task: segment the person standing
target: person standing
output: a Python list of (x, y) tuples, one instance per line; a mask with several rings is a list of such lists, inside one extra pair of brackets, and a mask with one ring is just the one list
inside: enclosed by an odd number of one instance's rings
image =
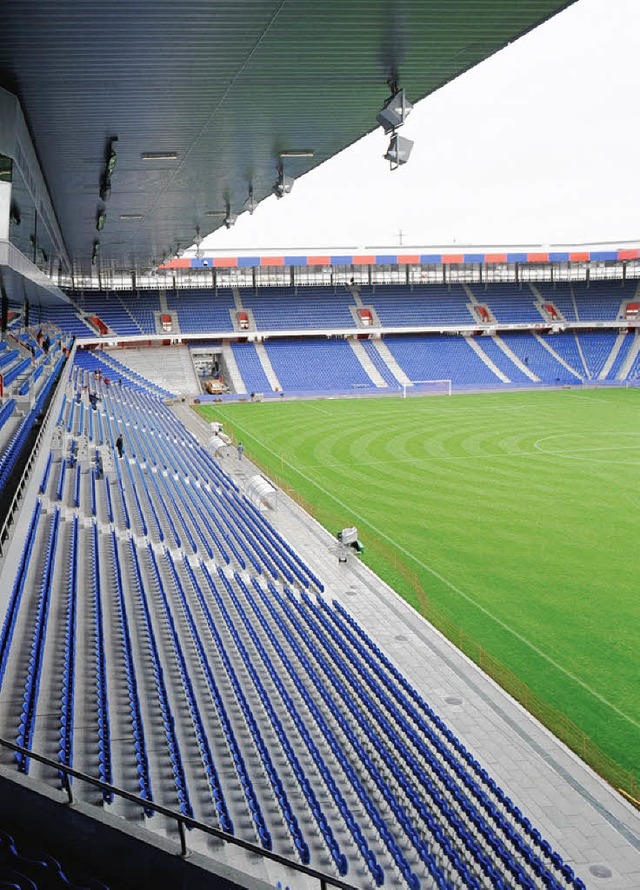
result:
[(118, 452), (119, 459), (123, 457), (123, 453), (124, 447), (123, 438), (122, 434), (118, 434), (115, 445)]
[(237, 446), (237, 450), (238, 460), (242, 460), (243, 455), (244, 451), (244, 447), (240, 441)]

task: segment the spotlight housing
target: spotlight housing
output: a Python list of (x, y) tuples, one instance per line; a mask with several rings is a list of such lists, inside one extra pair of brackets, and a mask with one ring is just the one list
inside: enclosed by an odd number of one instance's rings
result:
[(254, 212), (257, 205), (254, 198), (253, 186), (249, 185), (249, 194), (247, 199), (243, 205), (243, 210), (248, 210), (251, 216)]
[(279, 177), (273, 188), (273, 192), (279, 200), (286, 194), (290, 193), (293, 187), (295, 181), (293, 177), (285, 173), (283, 167), (279, 166)]
[(391, 171), (408, 162), (413, 146), (413, 141), (402, 137), (394, 132), (392, 136), (386, 153), (383, 157), (390, 162)]
[(404, 90), (399, 89), (388, 98), (376, 118), (377, 122), (383, 127), (385, 133), (389, 133), (395, 130), (404, 124), (406, 119), (413, 109), (413, 105), (405, 98)]

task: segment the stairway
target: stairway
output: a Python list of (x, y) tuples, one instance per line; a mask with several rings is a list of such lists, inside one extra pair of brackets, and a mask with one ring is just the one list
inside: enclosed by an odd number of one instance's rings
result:
[(239, 289), (236, 285), (232, 285), (231, 290), (233, 295), (235, 307), (236, 311), (246, 311), (243, 306), (241, 297)]
[(222, 348), (222, 361), (224, 366), (225, 378), (228, 386), (231, 391), (239, 394), (246, 394), (247, 391), (230, 344), (226, 342)]
[[(496, 344), (515, 365), (530, 379), (535, 382), (540, 382), (540, 378), (531, 371), (528, 366), (524, 364), (516, 354), (511, 349), (498, 335), (494, 335), (493, 339)], [(560, 360), (559, 356), (556, 357)]]
[(276, 392), (282, 390), (279, 380), (274, 370), (264, 344), (260, 342), (254, 344), (256, 352), (266, 376), (271, 386), (272, 391)]
[(361, 365), (363, 369), (369, 377), (374, 385), (379, 388), (386, 388), (387, 385), (384, 379), (367, 354), (361, 342), (352, 338), (349, 342), (354, 353)]
[(474, 337), (466, 337), (465, 341), (491, 371), (504, 383), (510, 383), (511, 381), (486, 354)]
[(412, 382), (399, 365), (384, 341), (382, 339), (372, 341), (377, 351), (393, 375), (400, 385), (412, 385)]
[(640, 350), (640, 337), (637, 330), (636, 330), (633, 341), (623, 362), (621, 367), (616, 376), (616, 380), (626, 380), (631, 369)]
[(626, 332), (620, 332), (616, 338), (609, 354), (598, 376), (599, 380), (607, 379), (606, 378), (614, 363), (619, 353), (626, 336)]
[(554, 359), (573, 375), (577, 379), (582, 381), (583, 377), (579, 374), (538, 334), (536, 332), (532, 332), (532, 334), (539, 343), (552, 355)]

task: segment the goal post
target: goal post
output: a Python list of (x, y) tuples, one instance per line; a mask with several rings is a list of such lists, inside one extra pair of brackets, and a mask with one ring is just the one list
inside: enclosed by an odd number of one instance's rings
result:
[(452, 383), (451, 379), (435, 379), (431, 380), (415, 380), (401, 385), (402, 398), (405, 399), (409, 396), (418, 395), (446, 395), (451, 396), (452, 392)]

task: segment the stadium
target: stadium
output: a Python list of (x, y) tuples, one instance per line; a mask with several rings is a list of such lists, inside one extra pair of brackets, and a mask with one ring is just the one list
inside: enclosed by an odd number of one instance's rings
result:
[(0, 36), (0, 887), (20, 888), (248, 887), (253, 888), (531, 888), (631, 890), (640, 886), (640, 810), (636, 482), (640, 364), (640, 244), (636, 242), (409, 244), (319, 246), (225, 247), (222, 240), (267, 203), (284, 217), (293, 192), (374, 129), (388, 142), (383, 162), (402, 175), (414, 148), (403, 126), (417, 104), (573, 6), (557, 0), (446, 2), (197, 3), (184, 13), (161, 1), (56, 4), (7, 0)]

